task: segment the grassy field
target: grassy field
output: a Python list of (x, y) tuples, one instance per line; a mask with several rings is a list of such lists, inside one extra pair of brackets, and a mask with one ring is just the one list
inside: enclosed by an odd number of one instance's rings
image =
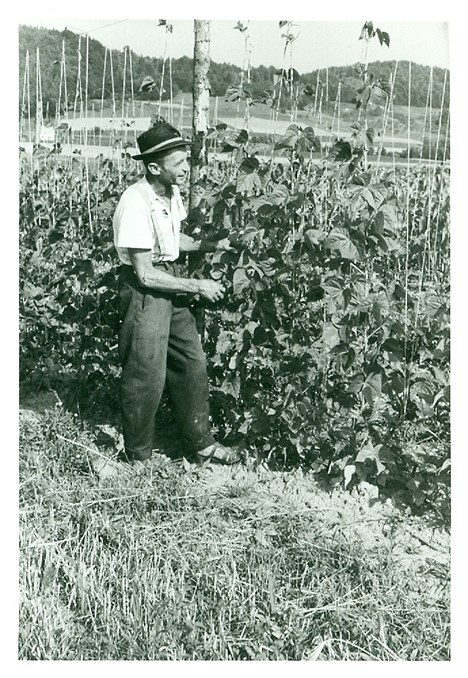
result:
[(370, 486), (350, 494), (338, 488), (331, 494), (324, 491), (304, 472), (274, 473), (253, 462), (233, 469), (197, 466), (184, 459), (178, 446), (162, 442), (149, 467), (117, 467), (108, 461), (120, 443), (116, 428), (93, 426), (68, 412), (52, 395), (23, 401), (20, 417), (20, 603), (19, 658), (57, 660), (316, 660), (437, 661), (449, 659), (449, 537), (445, 531), (397, 510), (392, 504), (374, 501)]
[[(245, 109), (243, 102), (227, 102), (221, 97), (210, 97), (209, 119), (212, 123), (216, 117), (220, 122), (227, 118), (239, 117), (239, 124), (244, 117)], [(337, 121), (337, 113), (334, 102), (330, 102), (315, 113), (313, 109), (297, 111), (298, 124), (322, 125), (327, 128), (334, 121), (336, 129)], [(410, 112), (410, 120), (411, 128), (417, 140), (422, 133), (424, 125), (428, 126), (428, 117), (431, 116), (433, 130), (437, 131), (438, 119), (440, 109), (433, 108), (431, 114), (423, 107), (412, 106)], [(173, 101), (173, 114), (174, 124), (180, 124), (191, 127), (192, 101), (190, 94), (179, 94)], [(135, 102), (135, 117), (150, 117), (160, 110), (162, 117), (168, 117), (169, 111), (169, 105), (168, 101), (163, 101), (160, 108), (158, 102)], [(408, 126), (408, 107), (399, 105), (393, 108), (394, 133), (406, 138)], [(340, 123), (344, 132), (347, 128), (356, 118), (356, 110), (353, 104), (342, 103), (339, 110)], [(258, 103), (250, 107), (250, 115), (261, 120), (269, 121), (273, 110), (266, 104)], [(368, 116), (370, 124), (375, 124), (378, 128), (382, 125), (383, 107), (374, 105), (368, 108)], [(275, 114), (279, 121), (290, 122), (290, 112), (280, 112)], [(106, 119), (114, 117), (112, 107), (106, 106), (102, 112), (102, 117)], [(88, 110), (88, 115), (101, 115), (100, 103), (96, 103), (93, 109)], [(133, 109), (130, 104), (126, 111), (127, 118), (133, 115)], [(116, 118), (120, 116), (122, 108), (116, 107)], [(388, 127), (390, 133), (391, 121), (389, 118)]]
[[(160, 105), (156, 102), (135, 102), (135, 108), (129, 103), (122, 118), (122, 107), (116, 106), (115, 115), (111, 106), (107, 105), (101, 110), (101, 102), (97, 102), (86, 112), (69, 112), (67, 122), (74, 131), (73, 143), (79, 143), (78, 133), (85, 128), (89, 129), (87, 143), (97, 143), (100, 139), (103, 146), (109, 143), (106, 133), (112, 126), (111, 122), (115, 117), (116, 133), (125, 134), (126, 138), (133, 139), (135, 129), (139, 133), (147, 128), (152, 116), (159, 113), (166, 119), (187, 132), (191, 132), (192, 116), (192, 103), (190, 95), (177, 95), (171, 110), (168, 102), (164, 101)], [(334, 104), (330, 103), (320, 111), (304, 110), (297, 111), (297, 124), (304, 126), (312, 126), (322, 139), (327, 139), (331, 134), (349, 137), (351, 123), (355, 120), (356, 110), (352, 104), (343, 104), (337, 112)], [(265, 104), (256, 104), (250, 107), (250, 117), (249, 128), (254, 134), (265, 135), (282, 135), (291, 123), (290, 112), (275, 113), (273, 121), (271, 108)], [(432, 109), (431, 113), (420, 107), (411, 107), (410, 116), (410, 145), (417, 146), (430, 137), (435, 144), (439, 130), (438, 122), (440, 109)], [(245, 105), (241, 102), (227, 102), (221, 97), (211, 97), (208, 117), (210, 126), (223, 121), (230, 128), (241, 129), (244, 125)], [(408, 108), (404, 106), (394, 106), (393, 118), (389, 118), (385, 131), (386, 147), (399, 149), (407, 146), (408, 132)], [(382, 106), (373, 106), (368, 109), (368, 124), (378, 131), (382, 128), (383, 110)], [(23, 140), (27, 139), (28, 128), (27, 121), (22, 121)], [(446, 130), (445, 122), (440, 131), (444, 135)], [(121, 126), (122, 119), (127, 123)]]

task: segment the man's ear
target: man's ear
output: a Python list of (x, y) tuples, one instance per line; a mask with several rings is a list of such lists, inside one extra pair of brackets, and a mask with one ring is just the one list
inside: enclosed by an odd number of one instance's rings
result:
[(155, 162), (152, 162), (148, 164), (147, 168), (150, 173), (155, 176), (159, 175), (160, 173), (160, 169), (159, 165)]

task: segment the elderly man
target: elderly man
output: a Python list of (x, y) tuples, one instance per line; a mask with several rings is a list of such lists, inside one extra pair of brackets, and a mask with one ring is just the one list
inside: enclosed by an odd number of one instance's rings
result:
[(145, 177), (126, 189), (120, 198), (114, 217), (114, 243), (122, 264), (119, 281), (119, 291), (121, 326), (119, 334), (119, 351), (122, 367), (120, 395), (125, 452), (128, 461), (144, 461), (151, 458), (155, 416), (166, 384), (174, 413), (189, 452), (195, 454), (199, 460), (230, 464), (240, 461), (240, 453), (216, 442), (210, 430), (206, 362), (193, 316), (186, 301), (197, 294), (211, 302), (221, 300), (225, 291), (222, 285), (210, 279), (180, 278), (177, 262), (180, 253), (200, 250), (201, 243), (180, 232), (181, 221), (187, 217), (179, 192), (179, 186), (185, 183), (189, 169), (186, 150), (187, 143), (176, 129), (167, 123), (160, 123), (137, 137), (140, 154), (132, 157), (143, 161), (146, 171)]

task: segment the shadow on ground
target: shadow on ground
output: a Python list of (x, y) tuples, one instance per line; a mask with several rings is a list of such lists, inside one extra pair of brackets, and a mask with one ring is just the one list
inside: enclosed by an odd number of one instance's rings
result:
[[(20, 411), (23, 419), (34, 418), (58, 407), (68, 412), (78, 412), (79, 419), (90, 434), (90, 447), (95, 449), (102, 459), (116, 461), (124, 458), (123, 438), (120, 427), (120, 414), (113, 398), (103, 405), (94, 408), (89, 401), (85, 408), (79, 406), (67, 406), (67, 399), (58, 391), (43, 390), (37, 391), (20, 390)], [(194, 462), (194, 457), (189, 452), (180, 436), (177, 424), (171, 412), (169, 399), (165, 394), (155, 419), (155, 430), (153, 440), (153, 457), (165, 458), (172, 461)], [(422, 517), (428, 527), (435, 529), (450, 530), (450, 505), (444, 506), (437, 510), (423, 506), (416, 510), (399, 501), (396, 495), (391, 497), (392, 502), (403, 514), (409, 510), (416, 516)], [(247, 455), (250, 467), (263, 466), (270, 474), (289, 472), (294, 472), (294, 468), (278, 468), (258, 459), (254, 450)], [(332, 496), (337, 488), (331, 483), (327, 474), (310, 472), (319, 491)], [(370, 501), (373, 505), (383, 503), (389, 498), (384, 491), (379, 493), (377, 486), (369, 485), (371, 493)], [(226, 444), (238, 446), (239, 440), (220, 440)]]

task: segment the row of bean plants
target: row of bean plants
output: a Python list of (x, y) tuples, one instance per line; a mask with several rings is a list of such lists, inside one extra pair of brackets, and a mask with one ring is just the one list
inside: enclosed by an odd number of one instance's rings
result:
[[(209, 237), (230, 237), (233, 251), (203, 255), (190, 262), (192, 274), (220, 279), (227, 289), (224, 302), (204, 308), (204, 340), (212, 391), (212, 419), (217, 431), (228, 440), (240, 441), (252, 455), (283, 467), (302, 466), (313, 470), (329, 487), (340, 483), (349, 488), (364, 480), (377, 486), (382, 495), (390, 496), (420, 512), (429, 509), (447, 515), (449, 474), (449, 169), (439, 166), (364, 168), (362, 145), (338, 141), (326, 158), (314, 160), (318, 146), (313, 129), (292, 125), (275, 146), (285, 156), (281, 164), (257, 159), (247, 131), (228, 137), (223, 126), (212, 132), (220, 149), (230, 153), (230, 161), (209, 163), (200, 180), (187, 225), (188, 232)], [(138, 177), (136, 165), (125, 155), (117, 164), (101, 158), (90, 169), (78, 158), (68, 159), (52, 154), (33, 165), (22, 157), (20, 196), (20, 281), (21, 381), (32, 388), (55, 388), (66, 394), (70, 405), (95, 412), (117, 411), (117, 344), (116, 259), (112, 243), (112, 215), (121, 191)]]

